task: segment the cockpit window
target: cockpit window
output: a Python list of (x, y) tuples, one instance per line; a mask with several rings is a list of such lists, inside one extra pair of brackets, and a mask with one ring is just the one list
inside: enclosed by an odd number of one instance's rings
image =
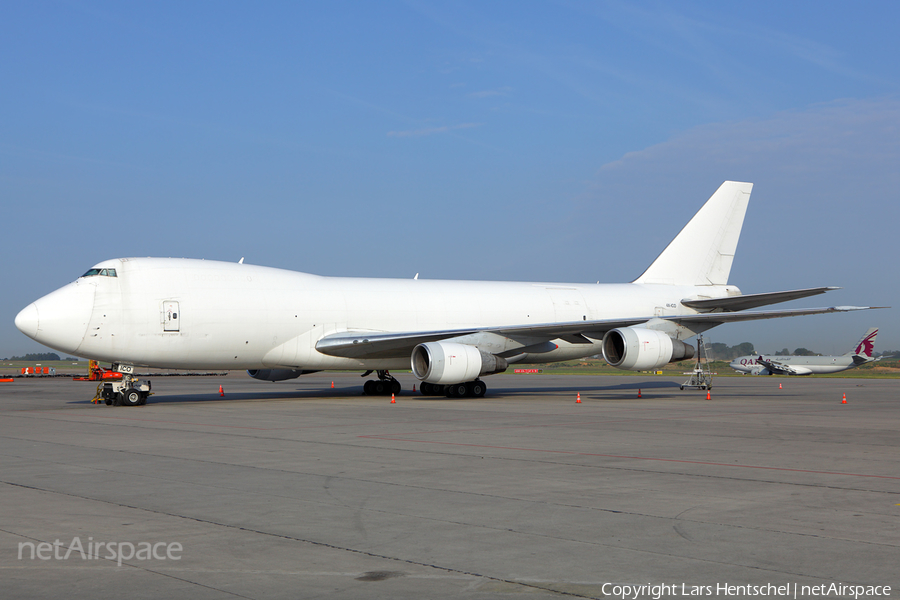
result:
[(85, 273), (82, 277), (102, 276), (117, 277), (116, 269), (102, 269), (92, 268)]

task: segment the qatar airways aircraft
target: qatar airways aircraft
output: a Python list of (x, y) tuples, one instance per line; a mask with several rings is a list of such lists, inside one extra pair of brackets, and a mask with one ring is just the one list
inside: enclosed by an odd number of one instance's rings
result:
[(534, 283), (326, 277), (239, 263), (170, 258), (119, 258), (98, 263), (75, 281), (35, 301), (18, 314), (15, 325), (30, 338), (64, 353), (111, 362), (125, 377), (106, 397), (108, 403), (138, 404), (146, 401), (147, 387), (132, 387), (134, 366), (188, 369), (246, 369), (257, 379), (278, 381), (325, 369), (377, 372), (378, 379), (366, 382), (364, 391), (371, 394), (398, 392), (401, 386), (388, 370), (412, 368), (422, 393), (455, 396), (483, 396), (486, 389), (481, 377), (506, 370), (511, 363), (544, 363), (602, 354), (609, 365), (626, 370), (647, 370), (693, 356), (693, 348), (683, 341), (722, 323), (866, 309), (871, 307), (837, 307), (751, 312), (747, 309), (810, 296), (838, 288), (825, 287), (744, 295), (728, 279), (751, 191), (751, 183), (724, 182), (640, 278), (625, 284)]
[(851, 351), (841, 356), (808, 356), (796, 355), (778, 356), (748, 355), (736, 358), (729, 364), (732, 368), (740, 372), (758, 375), (800, 375), (823, 374), (840, 372), (876, 360), (873, 356), (875, 340), (878, 332), (878, 328), (870, 328)]

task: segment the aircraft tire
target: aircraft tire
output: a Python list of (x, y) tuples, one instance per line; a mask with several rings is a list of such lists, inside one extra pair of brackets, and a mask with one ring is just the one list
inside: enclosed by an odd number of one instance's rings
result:
[(402, 388), (402, 387), (399, 381), (395, 379), (390, 383), (391, 391), (394, 394), (399, 394)]
[(447, 397), (468, 397), (468, 386), (464, 383), (460, 383), (447, 386)]
[(373, 387), (374, 395), (384, 395), (386, 386), (384, 382), (380, 381), (381, 380), (376, 381), (372, 380), (374, 381)]
[(433, 390), (432, 392), (433, 385), (427, 382), (423, 381), (420, 384), (419, 392), (420, 391), (422, 395), (433, 395)]
[(466, 384), (467, 392), (467, 396), (480, 398), (485, 396), (486, 390), (486, 386), (482, 381), (476, 380), (477, 381), (470, 382)]
[(364, 385), (364, 394), (367, 395), (374, 395), (374, 389), (373, 391), (374, 381), (372, 380), (367, 380)]

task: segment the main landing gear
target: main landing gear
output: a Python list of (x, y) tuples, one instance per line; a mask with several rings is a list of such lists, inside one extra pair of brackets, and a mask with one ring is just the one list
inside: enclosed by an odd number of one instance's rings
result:
[[(400, 382), (396, 379), (386, 370), (377, 370), (378, 380), (368, 380), (364, 385), (364, 394), (369, 395), (380, 395), (399, 394), (402, 388)], [(372, 372), (368, 371), (363, 374), (363, 378)]]
[(420, 390), (423, 395), (438, 396), (443, 395), (449, 398), (472, 397), (484, 397), (487, 390), (485, 383), (479, 379), (471, 382), (448, 385), (431, 384), (423, 381), (420, 386)]

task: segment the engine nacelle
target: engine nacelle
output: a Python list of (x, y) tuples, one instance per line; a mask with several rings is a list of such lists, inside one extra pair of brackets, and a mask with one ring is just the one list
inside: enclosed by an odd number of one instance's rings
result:
[(304, 374), (315, 372), (314, 371), (287, 369), (260, 369), (256, 370), (248, 370), (247, 372), (250, 377), (260, 380), (273, 381), (282, 381), (296, 378)]
[(480, 376), (503, 372), (508, 368), (508, 363), (504, 358), (484, 352), (473, 346), (449, 342), (430, 342), (417, 345), (412, 353), (411, 360), (412, 371), (417, 378), (428, 383), (448, 385), (473, 381)]
[(604, 358), (611, 366), (625, 370), (653, 370), (661, 367), (670, 362), (689, 359), (694, 356), (693, 346), (672, 338), (664, 332), (638, 327), (627, 327), (610, 330), (604, 336), (602, 343), (602, 351)]

